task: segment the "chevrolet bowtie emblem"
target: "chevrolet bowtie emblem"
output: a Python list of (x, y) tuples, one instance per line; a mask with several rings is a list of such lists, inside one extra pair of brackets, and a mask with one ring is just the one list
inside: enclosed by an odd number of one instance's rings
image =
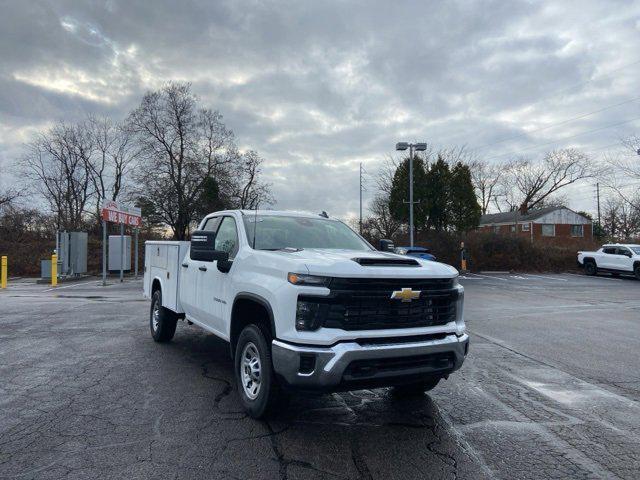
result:
[(415, 299), (419, 299), (421, 291), (415, 291), (410, 288), (403, 288), (399, 291), (393, 291), (390, 299), (399, 299), (403, 302), (410, 302)]

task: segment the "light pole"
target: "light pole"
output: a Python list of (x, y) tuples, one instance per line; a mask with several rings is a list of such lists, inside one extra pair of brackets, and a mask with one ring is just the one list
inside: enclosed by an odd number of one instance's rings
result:
[(398, 142), (396, 145), (396, 151), (403, 151), (409, 149), (409, 203), (409, 219), (410, 241), (410, 247), (414, 247), (414, 211), (413, 188), (413, 151), (425, 151), (427, 147), (427, 143), (416, 143)]

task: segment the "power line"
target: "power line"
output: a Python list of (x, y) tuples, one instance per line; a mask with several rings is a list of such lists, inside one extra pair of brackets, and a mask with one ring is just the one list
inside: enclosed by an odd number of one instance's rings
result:
[(476, 147), (476, 149), (481, 149), (495, 145), (510, 140), (523, 137), (535, 133), (572, 122), (607, 110), (613, 108), (633, 102), (640, 100), (640, 97), (636, 97), (628, 100), (604, 107), (600, 109), (567, 119), (563, 121), (552, 124), (516, 135), (504, 138), (495, 142)]
[(621, 122), (616, 123), (594, 129), (588, 130), (584, 132), (570, 136), (557, 140), (521, 149), (517, 151), (509, 152), (490, 157), (484, 160), (490, 160), (509, 155), (517, 154), (521, 152), (539, 148), (572, 139), (584, 135), (609, 128), (629, 123), (636, 121), (640, 119), (640, 117), (635, 117), (635, 118)]
[[(631, 63), (623, 65), (617, 68), (596, 76), (587, 80), (568, 86), (554, 92), (549, 95), (544, 96), (540, 98), (534, 102), (528, 104), (527, 106), (530, 107), (538, 104), (544, 100), (547, 100), (555, 97), (569, 90), (572, 90), (583, 85), (585, 85), (594, 81), (600, 80), (620, 71), (627, 68), (640, 64), (640, 59)], [(458, 138), (461, 136), (459, 134), (452, 137), (449, 137), (449, 139), (454, 138)]]

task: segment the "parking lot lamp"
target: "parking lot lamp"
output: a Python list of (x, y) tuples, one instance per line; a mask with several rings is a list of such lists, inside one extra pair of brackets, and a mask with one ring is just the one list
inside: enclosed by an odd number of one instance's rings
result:
[(396, 145), (396, 151), (403, 151), (409, 149), (409, 213), (410, 247), (414, 247), (414, 211), (413, 188), (413, 154), (414, 150), (419, 151), (426, 151), (427, 143), (416, 143), (398, 142)]

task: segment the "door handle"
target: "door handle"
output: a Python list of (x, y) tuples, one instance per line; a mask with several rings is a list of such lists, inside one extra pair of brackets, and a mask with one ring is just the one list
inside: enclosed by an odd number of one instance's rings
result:
[(200, 266), (199, 269), (201, 271), (207, 271), (207, 267), (205, 266)]
[(181, 266), (185, 268), (188, 268), (189, 266), (189, 264), (187, 263), (182, 263)]

